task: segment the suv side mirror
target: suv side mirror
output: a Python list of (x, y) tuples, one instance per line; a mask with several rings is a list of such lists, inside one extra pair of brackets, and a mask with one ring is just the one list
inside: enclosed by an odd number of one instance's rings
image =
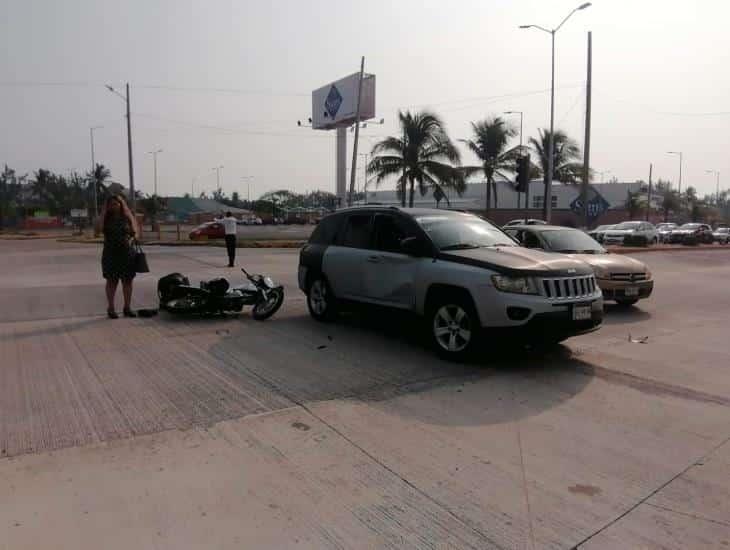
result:
[(400, 246), (402, 251), (406, 254), (412, 256), (418, 257), (426, 255), (426, 249), (425, 242), (421, 238), (415, 237), (406, 237), (400, 241)]

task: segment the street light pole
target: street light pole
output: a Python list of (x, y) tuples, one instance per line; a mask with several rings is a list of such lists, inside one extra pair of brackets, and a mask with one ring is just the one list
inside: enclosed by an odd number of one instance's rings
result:
[(136, 196), (134, 182), (133, 160), (131, 128), (130, 101), (130, 88), (129, 83), (126, 83), (126, 94), (123, 95), (109, 85), (105, 85), (107, 89), (121, 98), (125, 101), (126, 107), (127, 133), (128, 156), (129, 174), (130, 207), (135, 216), (136, 214)]
[(158, 196), (158, 183), (157, 160), (157, 154), (164, 151), (162, 148), (157, 150), (150, 151), (147, 153), (153, 156), (154, 184), (154, 197)]
[(720, 196), (719, 185), (720, 172), (715, 170), (706, 170), (706, 173), (713, 174), (716, 176), (716, 205), (720, 206), (719, 205), (720, 199), (719, 201)]
[(550, 130), (548, 144), (548, 171), (545, 183), (543, 213), (545, 221), (550, 222), (551, 215), (552, 193), (552, 186), (554, 171), (554, 107), (555, 85), (555, 36), (557, 32), (574, 13), (592, 6), (590, 2), (582, 4), (569, 13), (555, 29), (547, 29), (538, 25), (520, 25), (521, 29), (535, 28), (551, 35), (551, 71)]
[(678, 191), (679, 195), (681, 195), (682, 183), (682, 173), (683, 157), (683, 153), (680, 151), (668, 151), (667, 154), (679, 155), (679, 176)]
[(216, 172), (217, 184), (217, 190), (221, 189), (220, 184), (220, 172), (224, 167), (222, 164), (221, 166), (213, 167), (212, 170)]
[(101, 126), (90, 127), (90, 135), (91, 157), (91, 176), (93, 188), (92, 189), (92, 198), (94, 205), (93, 211), (94, 221), (95, 222), (99, 214), (97, 190), (97, 183), (95, 177), (95, 166), (96, 168), (95, 159), (94, 132), (94, 130), (103, 128)]

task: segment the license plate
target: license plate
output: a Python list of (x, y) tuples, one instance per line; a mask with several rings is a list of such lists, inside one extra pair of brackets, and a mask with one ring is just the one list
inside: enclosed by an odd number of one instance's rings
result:
[(573, 308), (573, 312), (572, 316), (574, 321), (579, 321), (590, 320), (592, 317), (591, 305), (574, 305)]
[(628, 297), (629, 296), (634, 297), (639, 295), (639, 288), (637, 287), (629, 287), (624, 290), (624, 295)]

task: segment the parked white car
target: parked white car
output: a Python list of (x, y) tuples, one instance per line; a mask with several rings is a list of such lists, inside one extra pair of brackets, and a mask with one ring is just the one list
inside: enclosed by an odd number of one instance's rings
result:
[(670, 222), (666, 222), (662, 223), (659, 223), (656, 227), (658, 235), (658, 241), (664, 243), (669, 242), (669, 238), (672, 231), (678, 228), (678, 224)]
[(625, 237), (645, 237), (649, 244), (656, 244), (658, 241), (658, 234), (655, 226), (649, 222), (639, 221), (629, 221), (620, 223), (604, 233), (604, 237), (603, 244), (608, 245), (623, 245)]

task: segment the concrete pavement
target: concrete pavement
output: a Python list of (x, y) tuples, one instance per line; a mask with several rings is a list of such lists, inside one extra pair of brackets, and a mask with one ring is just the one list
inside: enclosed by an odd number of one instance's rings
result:
[[(420, 345), (416, 329), (402, 330), (408, 319), (352, 316), (333, 326), (309, 320), (302, 295), (295, 289), (296, 251), (238, 250), (243, 265), (271, 275), (286, 284), (286, 307), (270, 321), (258, 324), (246, 314), (230, 320), (105, 319), (97, 247), (36, 241), (0, 242), (4, 264), (0, 281), (0, 465), (0, 548), (404, 548), (726, 548), (730, 543), (730, 352), (726, 337), (730, 319), (730, 252), (717, 251), (643, 255), (657, 278), (656, 296), (628, 312), (609, 307), (604, 328), (548, 355), (502, 354), (468, 366), (443, 363)], [(147, 251), (154, 274), (138, 277), (135, 305), (154, 305), (156, 277), (177, 270), (197, 279), (226, 273), (222, 250), (152, 247)], [(631, 343), (629, 337), (649, 337), (646, 344)]]

